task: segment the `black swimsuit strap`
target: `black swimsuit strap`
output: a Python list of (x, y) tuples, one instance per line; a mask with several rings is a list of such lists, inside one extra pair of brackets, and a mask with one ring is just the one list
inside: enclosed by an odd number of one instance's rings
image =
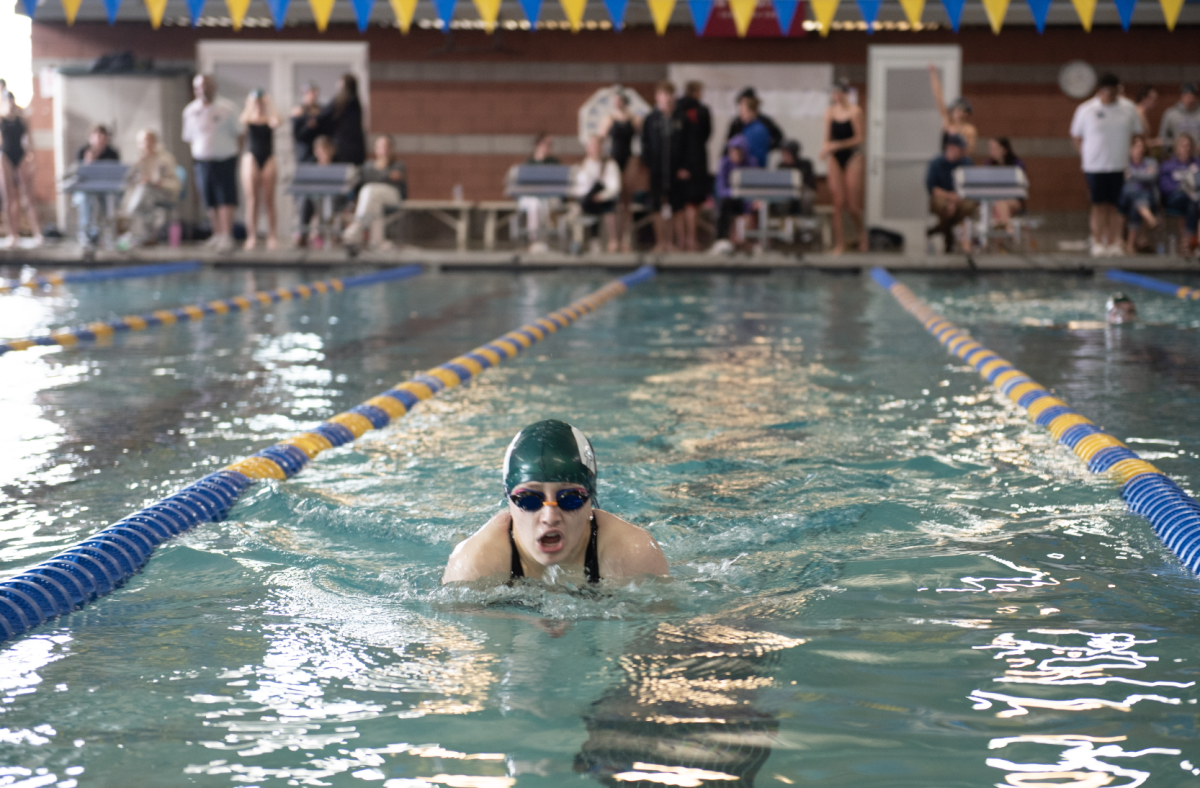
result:
[(514, 579), (525, 577), (516, 543), (512, 533), (512, 525), (510, 524), (509, 532), (509, 537), (511, 548), (511, 561), (510, 576)]
[[(585, 575), (589, 583), (599, 583), (600, 575), (598, 555), (598, 526), (594, 514), (590, 518), (590, 535), (585, 555)], [(508, 532), (511, 550), (510, 578), (515, 579), (525, 577), (518, 550), (512, 532), (511, 524)]]

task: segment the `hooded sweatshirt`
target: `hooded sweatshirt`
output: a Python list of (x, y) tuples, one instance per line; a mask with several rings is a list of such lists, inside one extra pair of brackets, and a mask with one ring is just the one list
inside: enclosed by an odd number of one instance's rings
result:
[[(715, 192), (718, 199), (732, 198), (731, 187), (731, 177), (733, 170), (742, 167), (757, 167), (761, 165), (749, 151), (749, 144), (744, 135), (739, 134), (732, 137), (727, 144), (725, 154), (721, 160), (716, 178)], [(733, 148), (737, 148), (742, 151), (743, 159), (742, 164), (735, 164), (728, 152)]]

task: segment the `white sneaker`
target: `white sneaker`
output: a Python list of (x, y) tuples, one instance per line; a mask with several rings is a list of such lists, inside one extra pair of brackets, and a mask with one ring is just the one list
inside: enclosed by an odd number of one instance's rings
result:
[(1106, 256), (1107, 248), (1098, 241), (1092, 240), (1090, 243), (1090, 257), (1101, 257)]
[(1106, 257), (1123, 257), (1126, 253), (1123, 245), (1117, 243), (1106, 246)]
[(727, 239), (720, 239), (710, 248), (709, 253), (715, 255), (728, 255), (733, 253), (734, 247), (731, 241)]
[(549, 247), (545, 242), (539, 241), (530, 245), (529, 249), (529, 253), (534, 254), (544, 254), (549, 252)]
[(230, 254), (233, 250), (233, 240), (231, 236), (227, 235), (220, 235), (215, 245), (215, 249), (218, 254)]
[(345, 245), (361, 245), (365, 229), (356, 221), (348, 225), (342, 235), (342, 240)]
[(214, 233), (210, 237), (204, 244), (204, 248), (211, 249), (218, 249), (221, 243), (222, 236)]

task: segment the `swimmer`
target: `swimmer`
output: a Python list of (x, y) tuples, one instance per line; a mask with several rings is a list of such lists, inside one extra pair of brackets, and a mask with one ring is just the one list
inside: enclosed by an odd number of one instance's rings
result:
[(1111, 326), (1134, 323), (1138, 321), (1136, 308), (1131, 298), (1121, 292), (1112, 293), (1106, 304), (1106, 317), (1105, 321), (1093, 320), (1072, 320), (1065, 323), (1056, 323), (1052, 320), (1026, 317), (1022, 319), (1021, 325), (1030, 327), (1049, 328), (1066, 328), (1072, 330), (1097, 330), (1107, 328)]
[(650, 575), (669, 576), (668, 564), (659, 545), (648, 532), (610, 513), (594, 508), (597, 472), (594, 451), (588, 438), (575, 427), (558, 420), (543, 420), (521, 430), (507, 448), (502, 479), (508, 506), (452, 551), (441, 582), (469, 581), (484, 578), (532, 578), (551, 582), (596, 583), (603, 579), (619, 579)]
[(1106, 305), (1107, 313), (1106, 319), (1108, 324), (1116, 324), (1131, 323), (1137, 321), (1137, 313), (1135, 305), (1131, 298), (1121, 292), (1116, 292), (1111, 296)]

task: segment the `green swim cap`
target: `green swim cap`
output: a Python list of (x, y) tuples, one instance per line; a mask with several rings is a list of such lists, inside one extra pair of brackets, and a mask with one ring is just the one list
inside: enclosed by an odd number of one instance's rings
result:
[(506, 493), (510, 493), (519, 484), (530, 482), (552, 482), (582, 485), (594, 498), (597, 473), (594, 450), (588, 438), (577, 428), (559, 420), (543, 420), (523, 428), (510, 443), (504, 459), (503, 480)]

